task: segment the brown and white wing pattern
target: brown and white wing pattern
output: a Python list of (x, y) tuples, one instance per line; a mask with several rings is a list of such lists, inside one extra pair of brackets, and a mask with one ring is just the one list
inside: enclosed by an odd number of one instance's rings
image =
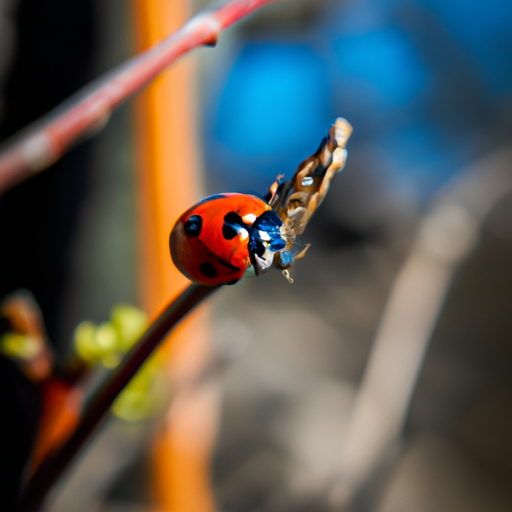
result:
[(305, 253), (309, 245), (299, 243), (296, 237), (303, 233), (311, 217), (322, 202), (328, 191), (335, 175), (343, 169), (347, 158), (346, 144), (352, 132), (352, 126), (343, 118), (337, 118), (322, 141), (317, 151), (301, 163), (290, 181), (285, 181), (282, 175), (278, 177), (275, 183), (270, 187), (269, 204), (277, 213), (285, 225), (282, 228), (283, 236), (287, 241), (287, 247), (274, 258), (277, 265), (283, 269), (288, 269), (296, 259), (301, 258)]

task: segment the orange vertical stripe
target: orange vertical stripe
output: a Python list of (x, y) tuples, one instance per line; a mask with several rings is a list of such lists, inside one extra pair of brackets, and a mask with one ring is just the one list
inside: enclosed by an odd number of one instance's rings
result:
[[(177, 217), (200, 197), (198, 184), (199, 180), (194, 105), (193, 67), (191, 59), (187, 58), (159, 76), (140, 96), (137, 102), (136, 138), (137, 142), (139, 199), (141, 203), (140, 242), (142, 270), (142, 298), (145, 309), (152, 313), (161, 309), (168, 300), (186, 285), (187, 281), (170, 262), (168, 243), (169, 232)], [(146, 49), (182, 25), (189, 15), (188, 0), (134, 0), (139, 49)]]
[[(198, 184), (200, 180), (195, 118), (194, 70), (192, 59), (188, 57), (164, 73), (139, 95), (136, 104), (137, 193), (140, 207), (140, 253), (141, 297), (143, 308), (153, 316), (173, 297), (186, 286), (187, 281), (171, 263), (168, 245), (169, 232), (178, 216), (201, 197)], [(176, 385), (175, 399), (154, 445), (154, 486), (159, 509), (168, 512), (213, 512), (214, 506), (209, 480), (209, 459), (214, 439), (217, 409), (216, 391), (213, 387), (190, 388), (189, 384), (201, 374), (209, 358), (208, 331), (204, 313), (196, 313), (175, 331), (168, 349), (169, 367)], [(139, 51), (154, 44), (183, 24), (190, 16), (188, 0), (132, 0)]]

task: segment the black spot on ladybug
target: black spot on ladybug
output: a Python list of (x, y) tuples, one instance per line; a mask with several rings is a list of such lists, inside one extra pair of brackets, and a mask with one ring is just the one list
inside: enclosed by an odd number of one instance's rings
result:
[(222, 230), (223, 236), (226, 240), (230, 240), (236, 237), (237, 233), (237, 232), (232, 226), (228, 224), (224, 224)]
[(217, 272), (213, 266), (210, 262), (206, 262), (206, 263), (201, 264), (199, 268), (202, 274), (208, 277), (213, 279), (217, 276)]
[(242, 227), (247, 230), (247, 225), (243, 221), (241, 216), (234, 212), (230, 212), (224, 216), (224, 222), (222, 230), (223, 236), (226, 240), (230, 240), (236, 237), (238, 233), (237, 227)]
[(234, 212), (229, 212), (229, 213), (225, 215), (224, 220), (225, 223), (237, 225), (242, 227), (246, 226), (241, 216)]
[(189, 236), (196, 237), (200, 235), (202, 228), (202, 217), (198, 215), (193, 215), (185, 222), (184, 227), (185, 231)]

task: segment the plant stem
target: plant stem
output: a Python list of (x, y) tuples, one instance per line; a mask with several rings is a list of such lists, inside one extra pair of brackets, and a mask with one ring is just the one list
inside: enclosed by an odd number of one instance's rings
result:
[(76, 456), (110, 408), (113, 402), (148, 357), (176, 324), (181, 320), (196, 306), (219, 288), (192, 284), (175, 299), (168, 306), (150, 326), (137, 343), (108, 378), (89, 399), (84, 409), (76, 429), (64, 443), (61, 447), (47, 457), (38, 468), (23, 490), (21, 498), (17, 508), (17, 512), (33, 512), (38, 511), (49, 491)]
[(158, 44), (134, 57), (84, 88), (47, 115), (6, 142), (0, 150), (0, 193), (22, 180), (46, 168), (60, 158), (66, 150), (80, 139), (84, 139), (95, 133), (105, 125), (112, 111), (131, 95), (148, 83), (169, 65), (193, 49), (205, 45), (214, 45), (223, 30), (264, 5), (277, 0), (233, 0), (214, 11), (201, 13), (190, 20), (180, 29)]

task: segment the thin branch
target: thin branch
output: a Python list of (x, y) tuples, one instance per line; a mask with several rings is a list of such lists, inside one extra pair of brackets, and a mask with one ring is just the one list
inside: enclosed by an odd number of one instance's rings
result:
[(190, 285), (162, 312), (105, 382), (89, 399), (84, 409), (76, 429), (60, 448), (43, 461), (24, 489), (16, 512), (35, 512), (39, 509), (48, 492), (74, 459), (110, 408), (115, 399), (148, 357), (174, 326), (188, 314), (191, 310), (219, 288), (199, 285)]
[(216, 10), (202, 13), (194, 17), (180, 29), (158, 44), (126, 62), (84, 88), (47, 115), (5, 143), (0, 149), (0, 193), (31, 175), (44, 169), (59, 159), (74, 143), (95, 133), (105, 125), (112, 111), (139, 89), (147, 84), (169, 65), (193, 49), (205, 45), (214, 45), (223, 30), (264, 5), (277, 0), (233, 0)]

